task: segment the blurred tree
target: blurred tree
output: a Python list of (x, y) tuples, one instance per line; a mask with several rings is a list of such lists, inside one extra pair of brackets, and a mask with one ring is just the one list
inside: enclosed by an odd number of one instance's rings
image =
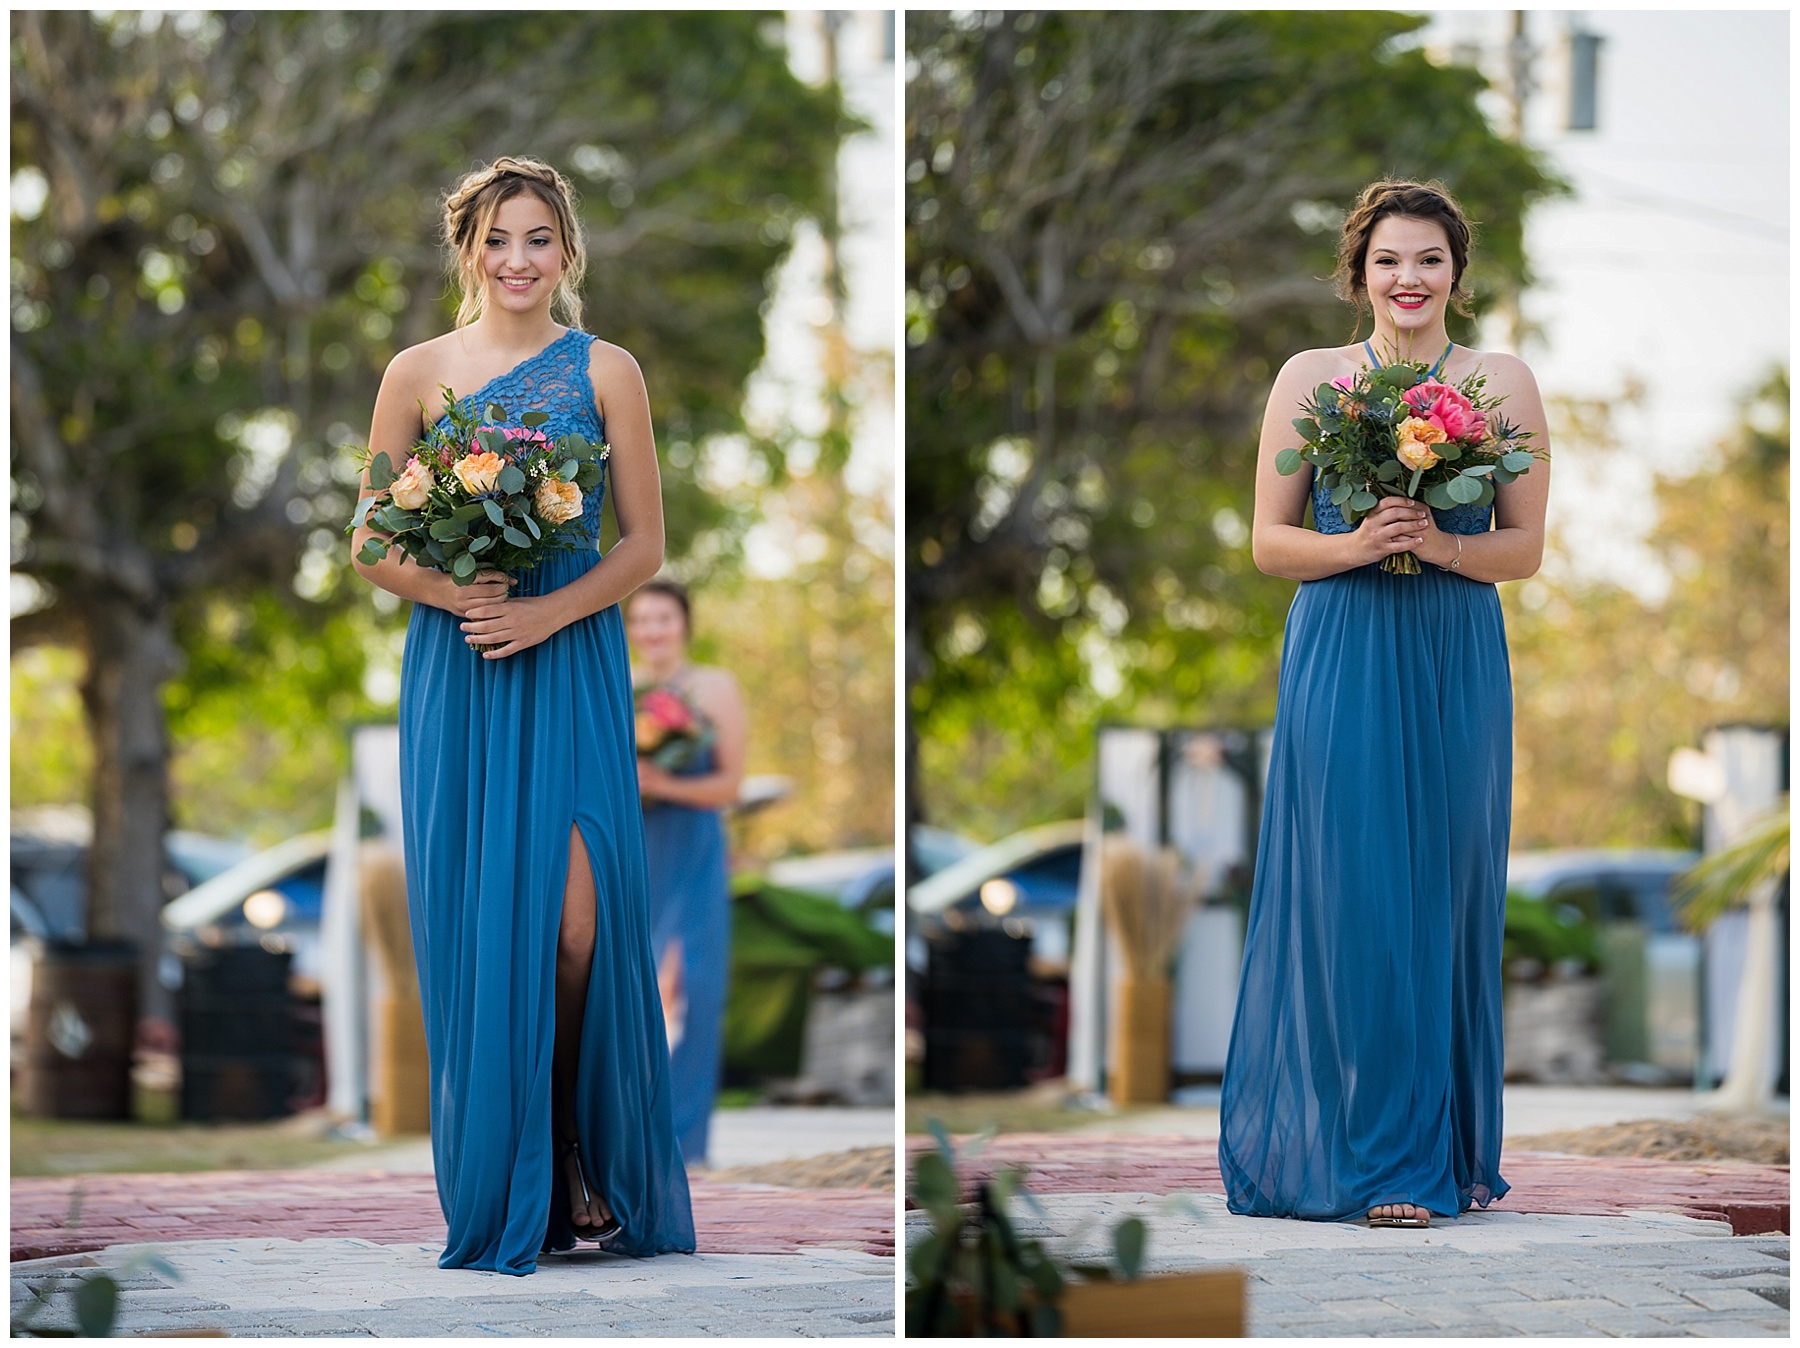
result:
[(1248, 535), (1256, 431), (1272, 373), (1295, 350), (1349, 340), (1352, 320), (1327, 286), (1343, 209), (1363, 184), (1383, 175), (1444, 178), (1482, 227), (1471, 276), (1479, 310), (1526, 279), (1520, 223), (1530, 201), (1560, 188), (1533, 153), (1496, 136), (1476, 103), (1485, 83), (1473, 69), (1434, 66), (1407, 38), (1425, 19), (1386, 12), (909, 13), (907, 120), (907, 659), (909, 739), (944, 823), (984, 811), (999, 829), (1080, 810), (1091, 731), (1103, 711), (1147, 720), (1267, 718), (1273, 701), (1272, 665), (1291, 584), (1259, 576), (1249, 562)]
[[(14, 646), (60, 641), (84, 652), (83, 701), (95, 759), (89, 917), (93, 931), (155, 945), (160, 837), (169, 819), (164, 688), (177, 715), (202, 717), (212, 697), (328, 709), (340, 728), (358, 711), (374, 602), (342, 566), (356, 467), (344, 450), (365, 423), (379, 373), (397, 349), (446, 327), (435, 239), (438, 192), (463, 169), (503, 152), (536, 154), (568, 167), (587, 194), (590, 326), (631, 348), (647, 370), (666, 463), (672, 550), (733, 526), (690, 480), (699, 438), (736, 428), (743, 381), (762, 358), (761, 303), (797, 219), (824, 206), (829, 163), (847, 123), (834, 90), (810, 90), (791, 76), (771, 20), (749, 13), (452, 14), (417, 12), (180, 14), (23, 12), (12, 16), (13, 201), (12, 394), (15, 572), (35, 585), (35, 604), (14, 622)], [(363, 607), (361, 626), (336, 610)]]
[[(1551, 564), (1524, 585), (1501, 587), (1513, 664), (1515, 708), (1514, 846), (1695, 846), (1698, 808), (1667, 790), (1667, 763), (1674, 748), (1697, 744), (1705, 728), (1729, 723), (1787, 724), (1789, 701), (1789, 380), (1782, 370), (1771, 375), (1746, 400), (1738, 429), (1708, 454), (1697, 455), (1693, 473), (1658, 481), (1647, 543), (1670, 577), (1666, 595), (1652, 603), (1619, 586), (1586, 580), (1553, 563), (1567, 549), (1553, 529), (1549, 544)], [(1603, 403), (1556, 407), (1555, 444), (1584, 459), (1584, 478), (1595, 482), (1636, 471), (1613, 434), (1614, 409)]]

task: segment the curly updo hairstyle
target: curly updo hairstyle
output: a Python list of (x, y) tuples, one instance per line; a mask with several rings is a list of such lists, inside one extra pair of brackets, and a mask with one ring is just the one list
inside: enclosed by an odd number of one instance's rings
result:
[(1372, 230), (1381, 219), (1394, 216), (1436, 223), (1444, 230), (1453, 264), (1452, 307), (1465, 317), (1473, 317), (1470, 292), (1461, 286), (1474, 240), (1472, 224), (1444, 184), (1435, 179), (1427, 181), (1379, 180), (1365, 188), (1344, 221), (1333, 279), (1338, 297), (1355, 305), (1359, 313), (1372, 309), (1367, 292), (1365, 272)]
[(482, 312), (485, 288), (480, 265), (481, 251), (501, 204), (528, 192), (548, 205), (556, 224), (564, 265), (552, 297), (553, 310), (567, 326), (580, 327), (581, 315), (580, 287), (586, 264), (585, 242), (576, 217), (576, 195), (567, 180), (551, 166), (533, 158), (504, 156), (466, 175), (446, 194), (443, 204), (443, 241), (448, 251), (450, 281), (460, 296), (456, 320), (458, 328), (476, 320)]

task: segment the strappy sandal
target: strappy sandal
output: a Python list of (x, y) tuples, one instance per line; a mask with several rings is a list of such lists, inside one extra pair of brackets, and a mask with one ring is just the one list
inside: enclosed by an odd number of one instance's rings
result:
[(1411, 1206), (1415, 1208), (1418, 1214), (1410, 1217), (1402, 1216), (1376, 1216), (1372, 1209), (1367, 1218), (1370, 1229), (1386, 1228), (1429, 1229), (1429, 1214), (1415, 1204), (1381, 1204), (1376, 1207), (1392, 1207)]
[[(572, 1156), (575, 1161), (575, 1172), (581, 1187), (584, 1204), (592, 1205), (595, 1195), (581, 1162), (577, 1137), (559, 1137), (559, 1167), (563, 1172), (563, 1181), (567, 1179), (567, 1162)], [(579, 1240), (603, 1243), (619, 1235), (622, 1230), (622, 1224), (616, 1214), (609, 1214), (607, 1221), (599, 1227), (576, 1225), (571, 1219), (570, 1232)]]

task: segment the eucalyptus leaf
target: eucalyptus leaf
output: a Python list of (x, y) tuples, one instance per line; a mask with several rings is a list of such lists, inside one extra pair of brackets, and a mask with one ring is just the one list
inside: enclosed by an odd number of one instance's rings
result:
[(377, 503), (378, 497), (371, 496), (360, 498), (352, 520), (352, 528), (360, 528), (365, 524), (370, 512)]
[(388, 488), (396, 479), (397, 475), (389, 457), (384, 451), (372, 456), (369, 467), (369, 481), (372, 488), (378, 491)]
[(1521, 475), (1528, 471), (1533, 462), (1533, 457), (1529, 451), (1520, 449), (1510, 451), (1500, 459), (1500, 464), (1510, 472)]
[(497, 526), (503, 526), (505, 522), (504, 514), (500, 506), (490, 498), (485, 498), (479, 503), (488, 519)]
[(1340, 507), (1353, 495), (1356, 490), (1355, 484), (1348, 482), (1341, 482), (1329, 493), (1332, 504)]
[(432, 538), (444, 541), (467, 536), (467, 527), (463, 521), (453, 517), (434, 521), (430, 526), (428, 532)]
[(1366, 490), (1359, 490), (1352, 495), (1349, 503), (1352, 508), (1360, 514), (1369, 511), (1377, 502), (1377, 498), (1373, 493)]
[(602, 480), (604, 473), (603, 467), (599, 463), (589, 462), (582, 465), (575, 480), (578, 486), (585, 492), (593, 490)]
[(494, 402), (489, 402), (486, 407), (485, 415), (488, 420), (495, 422), (503, 423), (508, 420), (508, 414), (503, 406)]
[(523, 414), (519, 419), (522, 425), (529, 429), (536, 429), (546, 424), (549, 420), (548, 414), (541, 411), (534, 410)]
[(1383, 460), (1376, 469), (1376, 476), (1380, 481), (1388, 483), (1396, 482), (1404, 474), (1404, 465), (1397, 459), (1389, 458)]
[(452, 518), (466, 523), (484, 515), (484, 508), (491, 503), (485, 498), (479, 501), (471, 502), (459, 507), (452, 512)]
[(494, 545), (495, 539), (490, 535), (483, 535), (473, 539), (470, 543), (468, 548), (469, 554), (478, 554), (486, 551)]
[(498, 477), (497, 486), (500, 491), (509, 495), (515, 495), (523, 491), (526, 483), (525, 474), (514, 464), (507, 464), (501, 470)]
[(475, 438), (483, 450), (498, 455), (505, 455), (507, 446), (507, 439), (501, 431), (491, 428), (485, 428), (477, 432)]
[(1445, 489), (1452, 500), (1460, 504), (1471, 504), (1481, 497), (1481, 484), (1478, 480), (1458, 475), (1449, 481)]
[(508, 543), (517, 548), (525, 549), (530, 547), (532, 539), (518, 529), (508, 526), (503, 529), (503, 536)]
[(1428, 504), (1439, 510), (1448, 510), (1454, 508), (1457, 503), (1448, 493), (1447, 484), (1439, 483), (1432, 485), (1425, 490), (1424, 497)]
[(382, 540), (372, 538), (365, 541), (358, 554), (358, 560), (365, 565), (374, 565), (386, 557), (389, 546)]
[(1113, 1233), (1113, 1247), (1118, 1266), (1125, 1279), (1134, 1280), (1140, 1276), (1143, 1268), (1147, 1231), (1144, 1223), (1140, 1218), (1133, 1216), (1120, 1221), (1115, 1227)]
[(1477, 501), (1478, 505), (1485, 506), (1492, 503), (1495, 493), (1494, 485), (1489, 479), (1480, 479), (1481, 494)]
[(76, 1320), (84, 1335), (91, 1338), (110, 1337), (116, 1318), (118, 1302), (118, 1285), (110, 1274), (102, 1272), (84, 1278), (75, 1291), (73, 1297)]
[(465, 580), (474, 576), (478, 565), (476, 558), (470, 553), (465, 552), (455, 558), (451, 567), (453, 576), (460, 580)]
[(1495, 471), (1496, 465), (1488, 464), (1472, 466), (1461, 470), (1461, 475), (1467, 477), (1478, 477), (1489, 474)]
[(448, 565), (449, 559), (441, 543), (435, 540), (428, 540), (426, 544), (426, 552), (429, 557), (440, 566)]
[(1317, 420), (1310, 417), (1294, 419), (1292, 425), (1308, 441), (1318, 441), (1320, 434), (1320, 429)]
[(1293, 447), (1286, 447), (1279, 451), (1275, 460), (1275, 465), (1279, 473), (1285, 476), (1292, 475), (1302, 467), (1304, 460), (1300, 451)]
[(537, 521), (531, 515), (527, 514), (523, 518), (523, 522), (533, 539), (541, 539), (542, 533)]
[(1501, 485), (1507, 485), (1517, 480), (1518, 474), (1508, 471), (1503, 464), (1495, 466), (1492, 476), (1492, 480)]
[(577, 459), (571, 458), (563, 462), (557, 471), (557, 476), (560, 480), (569, 481), (574, 479), (581, 465)]

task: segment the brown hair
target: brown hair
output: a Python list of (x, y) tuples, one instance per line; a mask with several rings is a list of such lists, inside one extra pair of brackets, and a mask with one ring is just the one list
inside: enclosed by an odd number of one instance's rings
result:
[(632, 601), (646, 593), (660, 594), (670, 599), (680, 607), (687, 636), (692, 636), (692, 621), (690, 597), (688, 588), (680, 582), (666, 577), (655, 577), (641, 584), (631, 597)]
[(550, 165), (532, 158), (504, 156), (466, 175), (446, 194), (443, 205), (443, 241), (449, 252), (449, 277), (459, 296), (456, 326), (466, 326), (481, 315), (485, 290), (478, 267), (479, 253), (501, 204), (525, 192), (535, 195), (549, 207), (556, 223), (564, 266), (553, 294), (552, 304), (568, 327), (580, 327), (581, 315), (580, 285), (586, 268), (585, 242), (576, 217), (576, 195), (567, 180)]
[(1365, 272), (1370, 240), (1375, 225), (1383, 218), (1397, 216), (1438, 224), (1445, 233), (1453, 266), (1451, 306), (1464, 317), (1472, 317), (1470, 292), (1461, 287), (1474, 239), (1472, 224), (1444, 184), (1435, 179), (1422, 182), (1407, 180), (1381, 180), (1367, 186), (1344, 221), (1333, 279), (1337, 295), (1362, 310), (1369, 308)]

